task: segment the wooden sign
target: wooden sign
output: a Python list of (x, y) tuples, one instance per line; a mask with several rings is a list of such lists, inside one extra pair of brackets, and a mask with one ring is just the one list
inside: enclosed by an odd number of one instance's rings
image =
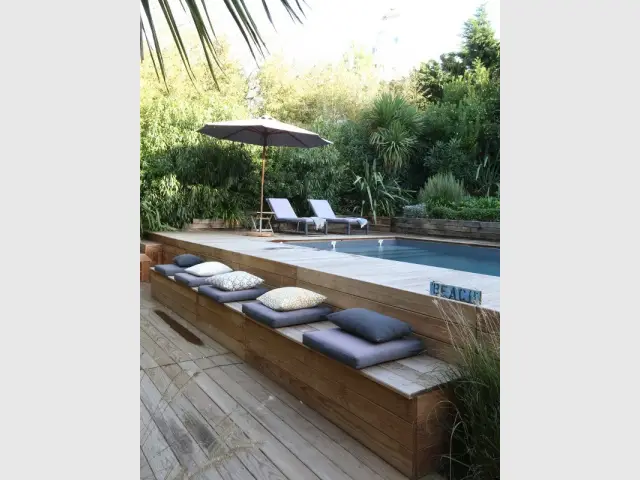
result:
[(440, 282), (431, 281), (430, 286), (430, 295), (434, 296), (458, 301), (468, 303), (475, 305), (480, 305), (481, 303), (482, 292), (476, 290), (468, 289), (456, 286), (439, 283)]

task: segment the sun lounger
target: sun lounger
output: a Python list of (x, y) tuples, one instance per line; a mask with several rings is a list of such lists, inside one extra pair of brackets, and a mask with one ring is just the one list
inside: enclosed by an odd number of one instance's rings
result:
[[(327, 200), (309, 199), (309, 202), (316, 216), (324, 219), (329, 224), (342, 224), (346, 225), (346, 231), (349, 236), (351, 232), (351, 226), (354, 225), (360, 226), (363, 219), (352, 217), (337, 218), (336, 216)], [(367, 235), (369, 232), (369, 224), (367, 221), (364, 226)]]
[[(297, 217), (287, 198), (267, 198), (267, 201), (274, 215), (272, 222), (279, 224), (283, 223), (288, 224), (296, 224), (296, 229), (298, 229), (300, 224), (302, 223), (304, 227), (304, 231), (305, 235), (308, 235), (308, 228), (315, 225), (314, 219), (307, 217)], [(325, 221), (324, 230), (325, 235), (327, 232), (327, 224)]]

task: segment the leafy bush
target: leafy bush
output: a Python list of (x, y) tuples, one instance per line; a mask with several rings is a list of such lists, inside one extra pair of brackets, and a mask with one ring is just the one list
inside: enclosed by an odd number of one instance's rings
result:
[(458, 220), (481, 221), (500, 221), (499, 209), (492, 208), (488, 209), (469, 207), (471, 208), (456, 206), (443, 206), (437, 205), (428, 209), (427, 215), (429, 218), (440, 219)]
[(438, 203), (432, 202), (432, 203), (407, 206), (403, 208), (403, 216), (411, 218), (428, 218), (458, 220), (493, 221), (500, 221), (500, 202), (498, 198), (492, 197), (466, 197), (461, 202)]
[(481, 11), (465, 25), (461, 51), (448, 53), (408, 77), (385, 85), (377, 79), (370, 55), (353, 49), (342, 61), (302, 71), (271, 57), (255, 75), (246, 76), (222, 40), (216, 49), (224, 74), (217, 77), (219, 90), (215, 85), (204, 57), (192, 57), (192, 69), (200, 81), (196, 90), (183, 69), (173, 68), (182, 62), (177, 52), (165, 55), (168, 89), (156, 77), (152, 64), (146, 62), (141, 69), (140, 113), (140, 212), (142, 229), (157, 230), (180, 228), (194, 218), (220, 217), (237, 223), (245, 209), (258, 210), (260, 186), (260, 147), (213, 140), (196, 132), (203, 123), (269, 114), (281, 120), (318, 132), (334, 145), (316, 149), (269, 149), (264, 196), (289, 197), (298, 215), (309, 215), (308, 197), (327, 198), (338, 213), (356, 212), (362, 215), (393, 215), (408, 202), (408, 192), (422, 189), (417, 200), (425, 205), (407, 207), (404, 215), (454, 219), (499, 220), (499, 200), (470, 200), (465, 194), (499, 197), (500, 145), (499, 45)]
[(388, 93), (384, 93), (375, 99), (371, 107), (364, 111), (362, 118), (370, 133), (369, 139), (384, 167), (388, 173), (395, 173), (407, 164), (415, 151), (418, 141), (418, 134), (422, 127), (422, 119), (416, 107), (407, 102), (403, 97)]
[(461, 201), (466, 195), (463, 183), (456, 180), (452, 173), (440, 174), (440, 173), (429, 178), (425, 185), (420, 191), (418, 195), (418, 200), (425, 204), (444, 205)]

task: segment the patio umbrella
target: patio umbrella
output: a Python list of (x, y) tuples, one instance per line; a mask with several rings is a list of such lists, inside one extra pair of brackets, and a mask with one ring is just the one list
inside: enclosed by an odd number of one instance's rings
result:
[(225, 121), (205, 124), (198, 132), (215, 138), (262, 146), (262, 166), (259, 231), (262, 231), (263, 202), (264, 190), (264, 180), (267, 146), (273, 146), (311, 148), (328, 145), (333, 143), (322, 138), (316, 133), (291, 125), (280, 122), (268, 116), (263, 116), (257, 119)]

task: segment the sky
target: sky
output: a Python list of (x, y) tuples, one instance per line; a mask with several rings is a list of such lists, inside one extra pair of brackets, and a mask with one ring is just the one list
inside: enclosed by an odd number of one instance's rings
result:
[[(498, 38), (500, 33), (499, 0), (306, 0), (307, 6), (301, 1), (306, 13), (303, 24), (293, 23), (278, 0), (267, 0), (277, 31), (269, 22), (262, 5), (262, 0), (245, 0), (271, 53), (281, 55), (288, 61), (302, 68), (337, 60), (355, 44), (371, 52), (376, 48), (376, 62), (384, 65), (384, 75), (388, 78), (400, 77), (407, 74), (414, 67), (432, 58), (437, 59), (440, 54), (456, 50), (459, 46), (463, 23), (474, 14), (476, 8), (484, 2)], [(247, 73), (258, 68), (222, 0), (208, 0), (207, 5), (217, 34), (225, 36), (230, 43), (232, 55), (240, 60)], [(189, 29), (187, 17), (181, 15), (177, 22)], [(392, 18), (383, 21), (384, 16), (392, 12)]]

